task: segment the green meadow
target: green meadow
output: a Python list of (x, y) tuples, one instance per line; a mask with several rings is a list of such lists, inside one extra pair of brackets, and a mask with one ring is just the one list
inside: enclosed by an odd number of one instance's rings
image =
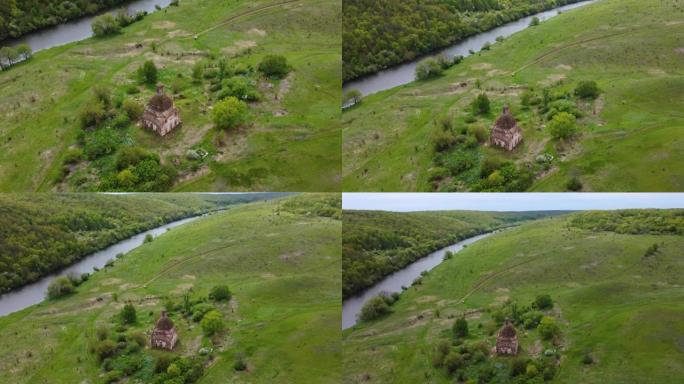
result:
[[(535, 191), (565, 191), (572, 177), (578, 178), (584, 191), (677, 191), (684, 188), (684, 154), (681, 150), (684, 119), (681, 90), (684, 86), (684, 8), (679, 0), (602, 0), (592, 4), (566, 12), (503, 40), (446, 70), (442, 76), (430, 80), (416, 82), (368, 96), (358, 105), (343, 113), (343, 188), (349, 191), (463, 191), (472, 189), (474, 175), (479, 175), (483, 159), (494, 158), (501, 162), (510, 161), (523, 168), (534, 169), (534, 178), (527, 189)], [(472, 132), (479, 129), (489, 130), (505, 104), (509, 104), (523, 130), (524, 142), (511, 152), (481, 144), (469, 153), (474, 164), (471, 169), (452, 180), (448, 178), (435, 185), (431, 172), (435, 168), (431, 134), (444, 118), (451, 119), (457, 130)], [(571, 140), (557, 143), (547, 130), (548, 122), (533, 109), (521, 104), (524, 94), (541, 95), (545, 87), (553, 94), (571, 94), (580, 81), (596, 81), (602, 93), (597, 100), (587, 101), (571, 98), (581, 115), (577, 122), (580, 132)], [(491, 100), (491, 113), (473, 119), (470, 104), (483, 91)], [(541, 155), (554, 158), (542, 170), (536, 163)]]
[[(339, 219), (315, 209), (316, 202), (335, 198), (310, 195), (300, 195), (295, 197), (241, 205), (172, 229), (116, 260), (114, 265), (96, 272), (70, 295), (38, 304), (0, 319), (0, 383), (102, 383), (106, 373), (89, 350), (99, 327), (117, 328), (119, 312), (127, 301), (137, 309), (137, 320), (127, 331), (149, 333), (169, 300), (180, 303), (187, 294), (190, 298), (205, 297), (213, 286), (227, 284), (233, 295), (229, 302), (213, 303), (223, 315), (226, 331), (210, 339), (202, 334), (201, 325), (173, 310), (170, 315), (179, 332), (179, 343), (172, 353), (149, 349), (149, 339), (143, 352), (154, 359), (164, 356), (194, 356), (203, 348), (212, 349), (211, 356), (198, 383), (338, 383), (341, 379), (340, 308), (341, 293), (340, 250), (341, 223)], [(239, 357), (246, 363), (246, 370), (238, 371), (233, 366)], [(155, 364), (145, 361), (143, 371)], [(129, 383), (146, 381), (126, 379)], [(303, 208), (309, 213), (298, 213)]]
[[(339, 190), (340, 143), (339, 94), (341, 79), (340, 5), (338, 0), (290, 1), (263, 0), (257, 1), (181, 0), (180, 5), (155, 12), (110, 37), (94, 38), (38, 52), (32, 59), (0, 73), (0, 191), (87, 191), (96, 189), (102, 171), (111, 168), (112, 156), (70, 165), (67, 153), (78, 145), (81, 129), (76, 115), (92, 96), (93, 86), (109, 87), (115, 101), (126, 97), (145, 104), (154, 93), (154, 86), (137, 86), (135, 71), (148, 59), (159, 67), (159, 80), (172, 95), (184, 124), (163, 138), (133, 123), (119, 131), (125, 143), (143, 148), (158, 155), (162, 164), (174, 166), (178, 175), (170, 189), (180, 191), (246, 190), (317, 191)], [(193, 82), (193, 66), (199, 63), (214, 64), (223, 57), (234, 67), (256, 68), (264, 57), (273, 54), (285, 56), (292, 71), (284, 79), (270, 81), (259, 78), (256, 85), (263, 96), (260, 101), (250, 103), (248, 122), (236, 131), (224, 133), (213, 128), (211, 113), (214, 100), (207, 81)], [(186, 155), (190, 151), (202, 150), (210, 155), (205, 158), (191, 161)]]
[[(392, 313), (373, 321), (361, 323), (343, 332), (344, 383), (452, 383), (463, 369), (464, 382), (519, 383), (679, 383), (684, 365), (684, 347), (681, 336), (684, 331), (684, 290), (681, 229), (665, 235), (644, 229), (653, 227), (640, 219), (611, 231), (603, 231), (595, 225), (577, 225), (572, 219), (577, 213), (553, 218), (545, 218), (508, 229), (472, 244), (422, 277), (422, 283), (408, 288), (391, 308)], [(538, 295), (549, 294), (555, 304), (543, 314), (554, 319), (560, 330), (560, 335), (554, 342), (541, 340), (539, 328), (517, 327), (520, 346), (519, 358), (537, 361), (548, 356), (557, 356), (555, 373), (545, 380), (534, 369), (513, 378), (508, 376), (509, 368), (517, 358), (489, 356), (480, 371), (461, 367), (452, 376), (442, 367), (434, 367), (433, 359), (439, 342), (453, 342), (455, 346), (482, 343), (488, 348), (494, 347), (500, 322), (495, 322), (496, 313), (506, 306), (517, 305), (518, 310), (530, 305)], [(455, 340), (451, 328), (457, 318), (467, 319), (470, 334), (463, 339)], [(614, 223), (617, 217), (608, 215), (603, 225)], [(491, 378), (482, 382), (483, 371)], [(652, 224), (665, 220), (654, 218)], [(656, 252), (648, 252), (656, 244)]]

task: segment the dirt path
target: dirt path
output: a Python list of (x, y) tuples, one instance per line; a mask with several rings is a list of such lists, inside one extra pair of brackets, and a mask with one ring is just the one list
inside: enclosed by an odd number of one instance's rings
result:
[(259, 7), (255, 9), (246, 11), (233, 16), (220, 23), (209, 28), (194, 35), (192, 38), (196, 38), (232, 22), (242, 17), (252, 15), (268, 9), (279, 7), (285, 5), (301, 2), (303, 0), (286, 0), (275, 4), (267, 5)]
[(534, 60), (525, 64), (521, 67), (513, 72), (512, 75), (513, 76), (517, 75), (518, 73), (531, 66), (539, 63), (543, 61), (551, 55), (566, 49), (576, 46), (595, 41), (628, 34), (636, 32), (638, 30), (634, 29), (628, 31), (622, 32), (601, 36), (578, 41), (552, 50), (548, 52), (543, 54)]

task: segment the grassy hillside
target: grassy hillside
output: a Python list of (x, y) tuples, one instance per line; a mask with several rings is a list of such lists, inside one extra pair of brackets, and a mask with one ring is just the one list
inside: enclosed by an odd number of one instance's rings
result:
[[(113, 337), (150, 331), (161, 310), (175, 302), (170, 316), (179, 330), (180, 341), (174, 352), (168, 353), (146, 349), (131, 354), (132, 358), (143, 356), (141, 369), (130, 376), (144, 378), (127, 382), (151, 382), (152, 369), (161, 356), (180, 357), (198, 356), (201, 348), (214, 349), (207, 356), (203, 374), (197, 382), (203, 384), (234, 382), (247, 383), (336, 383), (340, 382), (340, 221), (323, 216), (294, 213), (283, 199), (249, 204), (209, 216), (171, 230), (127, 254), (111, 267), (96, 273), (70, 296), (36, 305), (0, 319), (0, 371), (12, 373), (0, 376), (0, 383), (102, 383), (105, 373), (88, 349), (95, 341), (97, 328), (107, 328)], [(190, 300), (206, 297), (212, 287), (221, 284), (228, 285), (234, 296), (228, 303), (213, 303), (222, 314), (227, 327), (225, 332), (212, 338), (202, 336), (201, 325), (182, 315), (181, 307), (185, 296)], [(120, 328), (118, 314), (126, 301), (132, 303), (137, 310), (137, 323)], [(239, 372), (234, 369), (234, 363), (242, 355), (248, 370)], [(306, 195), (315, 203), (322, 197)], [(121, 359), (114, 359), (113, 366), (123, 363)]]
[[(340, 54), (339, 26), (340, 6), (337, 0), (300, 1), (271, 0), (251, 1), (185, 0), (177, 7), (169, 7), (123, 29), (121, 33), (106, 38), (95, 38), (39, 52), (30, 60), (0, 73), (0, 113), (4, 117), (0, 137), (0, 191), (176, 190), (188, 191), (237, 190), (323, 191), (339, 190), (340, 145), (339, 124)], [(164, 84), (179, 109), (183, 123), (180, 128), (162, 138), (126, 119), (121, 106), (124, 100), (142, 105), (156, 92), (153, 86), (139, 84), (136, 72), (147, 59), (153, 61), (159, 69), (158, 81)], [(244, 78), (261, 96), (259, 101), (249, 103), (247, 120), (239, 129), (226, 132), (214, 128), (211, 111), (219, 96), (221, 84), (216, 75), (220, 68), (230, 75)], [(109, 90), (112, 106), (97, 128), (82, 129), (78, 111), (94, 104), (93, 86)], [(256, 69), (263, 58), (274, 54), (284, 56), (292, 70), (283, 80), (262, 77)], [(123, 174), (117, 155), (122, 148), (141, 147), (145, 159), (153, 159), (147, 168), (134, 166), (136, 178)], [(196, 65), (204, 70), (199, 79), (192, 78)]]
[(512, 225), (518, 222), (558, 214), (558, 212), (485, 212), (454, 211), (432, 212), (410, 212), (406, 213), (377, 211), (365, 211), (345, 210), (343, 214), (344, 227), (343, 236), (343, 296), (347, 297), (373, 285), (389, 274), (434, 251), (455, 243), (466, 238)]
[[(417, 82), (366, 97), (362, 103), (343, 114), (343, 187), (351, 191), (440, 191), (526, 189), (544, 191), (564, 191), (569, 187), (590, 191), (675, 191), (683, 189), (681, 138), (677, 133), (684, 125), (679, 94), (683, 82), (682, 61), (684, 10), (679, 1), (602, 0), (593, 4), (569, 11), (513, 36), (445, 71), (443, 76), (422, 82)], [(512, 152), (483, 145), (491, 126), (505, 104), (509, 104), (524, 133), (524, 142)], [(553, 139), (549, 130), (549, 111), (555, 107), (572, 109), (577, 115), (578, 134), (566, 141)], [(581, 81), (596, 81), (601, 93), (597, 100), (582, 100), (573, 93)], [(491, 103), (490, 114), (473, 116), (471, 103), (480, 93), (487, 93)], [(440, 131), (447, 131), (450, 149), (435, 153), (435, 141), (441, 139)], [(548, 106), (543, 105), (546, 91)], [(569, 183), (574, 178), (580, 183)]]
[[(527, 223), (479, 241), (438, 266), (422, 279), (422, 284), (409, 288), (392, 307), (393, 313), (375, 321), (362, 323), (343, 333), (345, 383), (380, 383), (390, 380), (395, 383), (453, 383), (454, 377), (490, 383), (543, 383), (543, 375), (549, 375), (547, 383), (642, 383), (646, 382), (677, 383), (684, 363), (681, 335), (684, 330), (683, 260), (680, 255), (684, 240), (680, 235), (662, 234), (625, 234), (584, 228), (585, 219), (576, 220), (576, 214)], [(542, 340), (541, 327), (517, 325), (521, 352), (519, 358), (478, 356), (478, 352), (465, 356), (457, 351), (493, 348), (500, 325), (506, 315), (514, 319), (524, 313), (550, 317), (561, 330), (552, 340)], [(443, 367), (433, 367), (434, 359), (441, 343), (467, 361), (450, 376)], [(457, 340), (452, 334), (452, 324), (463, 316), (468, 322), (469, 336)], [(554, 302), (552, 309), (539, 310), (530, 305), (536, 297), (549, 294)], [(515, 361), (522, 361), (522, 372), (511, 379), (510, 370)], [(669, 222), (676, 226), (680, 215), (681, 211), (671, 211)], [(646, 215), (641, 225), (650, 226), (648, 217), (657, 217), (658, 213)], [(617, 222), (619, 215), (598, 213), (599, 219), (611, 216)], [(554, 368), (542, 370), (543, 363)]]
[(69, 265), (86, 255), (136, 234), (172, 221), (237, 204), (277, 196), (272, 194), (224, 195), (197, 195), (183, 194), (171, 195), (157, 194), (135, 195), (69, 194), (29, 194), (25, 195), (5, 194), (0, 197), (0, 293), (28, 283), (32, 282), (51, 272)]

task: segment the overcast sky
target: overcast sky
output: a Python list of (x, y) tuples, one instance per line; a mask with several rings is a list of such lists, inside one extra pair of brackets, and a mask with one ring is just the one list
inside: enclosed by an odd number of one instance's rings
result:
[(684, 193), (343, 193), (343, 209), (402, 211), (455, 210), (509, 211), (554, 210), (601, 210), (635, 208), (684, 208)]

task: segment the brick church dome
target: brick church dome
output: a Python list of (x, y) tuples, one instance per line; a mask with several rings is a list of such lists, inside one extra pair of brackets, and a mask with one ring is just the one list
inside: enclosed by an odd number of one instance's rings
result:
[(517, 120), (513, 117), (507, 105), (503, 110), (503, 114), (497, 119), (495, 124), (497, 128), (506, 129), (506, 130), (514, 128), (517, 124)]
[(515, 328), (511, 323), (508, 323), (501, 329), (500, 334), (501, 337), (512, 338), (516, 336), (517, 332)]
[(163, 112), (169, 109), (173, 106), (173, 103), (169, 96), (162, 94), (156, 94), (149, 100), (149, 107), (154, 110), (158, 112)]
[(157, 322), (154, 329), (167, 331), (174, 328), (174, 324), (172, 320), (167, 316), (165, 312), (163, 312), (161, 317)]

